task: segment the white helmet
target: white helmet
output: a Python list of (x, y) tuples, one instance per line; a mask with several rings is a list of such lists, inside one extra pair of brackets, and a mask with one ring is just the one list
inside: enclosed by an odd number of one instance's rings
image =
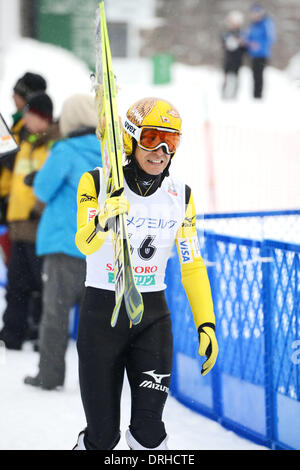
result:
[(237, 10), (234, 10), (230, 12), (229, 13), (226, 18), (226, 22), (227, 26), (232, 26), (240, 28), (243, 25), (244, 21), (244, 14)]

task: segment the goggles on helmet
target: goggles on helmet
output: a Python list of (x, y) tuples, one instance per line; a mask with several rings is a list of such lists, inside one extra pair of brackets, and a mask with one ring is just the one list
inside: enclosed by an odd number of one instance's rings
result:
[(123, 124), (125, 131), (129, 133), (137, 142), (140, 147), (145, 150), (151, 151), (152, 150), (156, 150), (161, 147), (164, 147), (167, 154), (171, 155), (175, 152), (179, 145), (180, 141), (180, 132), (172, 129), (167, 129), (163, 127), (153, 127), (149, 126), (139, 127), (136, 126), (130, 121), (126, 118)]

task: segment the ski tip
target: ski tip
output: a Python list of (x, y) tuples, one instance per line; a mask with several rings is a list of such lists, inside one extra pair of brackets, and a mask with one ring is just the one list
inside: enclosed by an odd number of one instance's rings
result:
[(139, 311), (132, 312), (128, 313), (128, 316), (133, 325), (138, 325), (141, 321), (143, 317), (144, 309), (142, 305), (142, 308), (139, 309)]
[(111, 319), (111, 327), (113, 327), (113, 329), (116, 325), (118, 317), (118, 313), (116, 314), (113, 313)]
[(116, 324), (118, 319), (120, 308), (122, 302), (123, 294), (118, 300), (114, 308), (111, 318), (111, 326), (114, 327), (115, 327)]
[(141, 321), (143, 317), (142, 313), (139, 317), (133, 320), (131, 318), (132, 323), (134, 326), (139, 324)]

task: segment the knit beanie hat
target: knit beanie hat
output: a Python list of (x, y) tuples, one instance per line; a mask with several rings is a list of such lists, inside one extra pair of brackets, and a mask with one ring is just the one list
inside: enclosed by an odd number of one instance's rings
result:
[(65, 137), (72, 132), (78, 129), (85, 127), (90, 127), (95, 128), (97, 125), (97, 117), (96, 106), (94, 98), (89, 95), (85, 94), (75, 94), (70, 97), (64, 102), (59, 120), (59, 126), (61, 134)]
[(23, 97), (26, 101), (32, 93), (41, 92), (46, 90), (47, 84), (45, 80), (41, 75), (29, 72), (27, 72), (17, 81), (13, 89), (15, 93)]
[(53, 104), (51, 98), (45, 93), (43, 92), (42, 92), (31, 95), (28, 101), (24, 111), (29, 111), (49, 120), (50, 121), (52, 121), (53, 117)]

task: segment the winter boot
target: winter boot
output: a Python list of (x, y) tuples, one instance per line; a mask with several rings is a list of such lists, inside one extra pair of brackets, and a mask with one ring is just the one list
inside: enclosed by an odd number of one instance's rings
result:
[(48, 384), (43, 381), (39, 373), (35, 376), (26, 376), (24, 380), (24, 382), (26, 385), (30, 385), (36, 387), (40, 387), (41, 389), (50, 391), (51, 390), (55, 390), (63, 385), (61, 384)]
[(167, 445), (167, 441), (168, 437), (167, 437), (156, 447), (151, 449), (143, 446), (134, 438), (130, 431), (131, 430), (127, 430), (125, 436), (126, 436), (126, 440), (128, 445), (131, 450), (168, 450)]
[(21, 350), (23, 341), (19, 338), (12, 334), (8, 328), (4, 326), (2, 330), (0, 332), (0, 340), (4, 342), (5, 344), (6, 349), (17, 350)]
[(84, 443), (84, 438), (85, 432), (84, 430), (79, 433), (77, 442), (75, 446), (74, 446), (72, 450), (87, 450)]

